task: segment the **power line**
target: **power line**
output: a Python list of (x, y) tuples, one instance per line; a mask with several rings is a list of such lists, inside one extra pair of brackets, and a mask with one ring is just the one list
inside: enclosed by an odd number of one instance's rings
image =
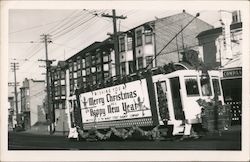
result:
[(67, 32), (66, 30), (65, 32), (58, 35), (53, 38), (55, 39), (59, 37), (72, 31), (73, 30), (74, 30), (82, 25), (86, 23), (95, 17), (94, 15), (93, 17), (92, 17), (85, 21), (81, 23), (75, 27), (71, 29), (70, 28)]
[(62, 19), (63, 20), (58, 23), (58, 24), (46, 31), (46, 33), (50, 33), (51, 34), (56, 31), (63, 27), (69, 23), (74, 19), (71, 18), (75, 18), (78, 17), (82, 15), (81, 12), (74, 16), (72, 16), (78, 12), (79, 11), (73, 11), (73, 12), (69, 14), (66, 18)]
[(64, 19), (75, 18), (73, 17), (68, 17), (66, 18), (65, 18), (58, 20), (50, 22), (45, 24), (37, 25), (26, 28), (21, 29), (16, 31), (11, 32), (8, 34), (13, 34), (25, 31), (29, 30), (33, 30), (34, 29), (43, 27), (49, 25), (59, 22), (66, 20)]
[[(73, 19), (68, 22), (66, 24), (62, 25), (57, 29), (53, 32), (54, 31), (50, 32), (50, 33), (55, 36), (56, 35), (70, 28), (71, 27), (75, 28), (72, 26), (79, 24), (77, 23), (81, 23), (82, 19), (82, 17), (78, 17), (78, 19)], [(71, 23), (69, 22), (71, 21)], [(68, 26), (65, 26), (66, 25)]]

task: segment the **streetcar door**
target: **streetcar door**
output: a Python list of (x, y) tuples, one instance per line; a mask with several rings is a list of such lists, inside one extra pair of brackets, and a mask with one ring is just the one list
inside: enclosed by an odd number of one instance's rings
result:
[[(199, 77), (196, 75), (192, 75), (188, 76), (184, 76), (182, 80), (183, 93), (182, 94), (183, 102), (185, 113), (185, 118), (188, 123), (195, 123), (199, 122), (199, 121), (198, 117), (201, 112), (201, 109), (197, 101), (197, 100), (201, 98), (201, 88), (199, 82)], [(205, 80), (203, 80), (201, 85), (203, 90), (202, 91), (203, 97), (209, 97), (209, 91), (208, 86), (209, 85), (205, 84), (210, 82), (205, 82)]]
[(171, 90), (172, 102), (174, 111), (174, 115), (176, 120), (184, 120), (185, 118), (183, 110), (182, 102), (181, 97), (180, 90), (181, 90), (180, 86), (180, 82), (179, 77), (173, 77), (175, 78), (170, 78), (170, 84)]

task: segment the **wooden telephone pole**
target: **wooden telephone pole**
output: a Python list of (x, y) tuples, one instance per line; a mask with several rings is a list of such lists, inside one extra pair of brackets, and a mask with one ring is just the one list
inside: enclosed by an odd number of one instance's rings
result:
[(47, 102), (48, 114), (49, 122), (49, 126), (50, 136), (53, 132), (53, 126), (52, 128), (53, 121), (52, 121), (53, 119), (51, 105), (51, 98), (50, 85), (51, 83), (49, 75), (50, 71), (50, 66), (52, 62), (52, 60), (49, 60), (48, 57), (48, 42), (50, 42), (50, 35), (43, 34), (42, 36), (41, 34), (42, 39), (45, 44), (45, 60), (38, 59), (40, 60), (38, 61), (45, 61), (46, 63), (46, 82), (47, 86), (46, 84), (47, 96)]
[(115, 59), (116, 75), (119, 76), (120, 74), (120, 65), (119, 50), (118, 41), (117, 26), (117, 19), (125, 19), (128, 17), (121, 15), (123, 16), (116, 16), (116, 12), (114, 8), (112, 11), (112, 15), (106, 14), (102, 14), (102, 17), (106, 17), (114, 19), (113, 20), (113, 31), (114, 29), (113, 38), (114, 43)]
[(15, 97), (16, 111), (16, 117), (17, 125), (18, 127), (20, 123), (19, 119), (18, 108), (18, 98), (17, 89), (16, 74), (16, 70), (18, 70), (18, 65), (19, 67), (18, 63), (14, 62), (10, 64), (12, 65), (11, 66), (14, 73), (14, 89)]

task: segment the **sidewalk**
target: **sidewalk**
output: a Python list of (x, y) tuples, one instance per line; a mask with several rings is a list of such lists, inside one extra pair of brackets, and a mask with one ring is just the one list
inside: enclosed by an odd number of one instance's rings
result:
[[(35, 135), (50, 135), (50, 133), (47, 129), (47, 131), (35, 130), (28, 130), (21, 132), (23, 133)], [(56, 131), (51, 134), (54, 136), (62, 136), (67, 137), (68, 136), (68, 132), (62, 132)]]

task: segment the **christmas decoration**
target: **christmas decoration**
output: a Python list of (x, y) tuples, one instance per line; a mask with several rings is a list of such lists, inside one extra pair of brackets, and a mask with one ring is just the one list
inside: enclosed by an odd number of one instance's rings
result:
[(91, 141), (93, 141), (93, 139), (106, 140), (110, 139), (110, 138), (112, 134), (120, 138), (125, 139), (126, 139), (133, 136), (133, 133), (138, 132), (143, 138), (143, 136), (148, 138), (151, 139), (156, 140), (161, 139), (160, 131), (158, 130), (159, 126), (154, 127), (152, 130), (146, 131), (145, 131), (137, 126), (133, 126), (129, 128), (126, 128), (128, 129), (123, 128), (118, 129), (114, 127), (111, 127), (110, 130), (105, 133), (102, 133), (95, 128), (94, 127), (92, 128), (88, 131), (84, 131), (79, 128), (81, 127), (77, 127), (77, 131), (80, 138), (85, 140), (92, 139)]
[(167, 100), (166, 94), (164, 92), (160, 82), (157, 82), (156, 87), (157, 85), (158, 100), (159, 110), (161, 119), (164, 121), (164, 124), (168, 124), (166, 123), (169, 119), (169, 116)]
[(227, 130), (231, 124), (230, 109), (231, 109), (230, 105), (222, 105), (222, 103), (215, 98), (210, 102), (208, 102), (202, 99), (197, 100), (198, 104), (202, 107), (202, 111), (201, 115), (202, 121), (202, 126), (206, 129), (211, 132), (219, 132), (219, 135), (223, 130)]

